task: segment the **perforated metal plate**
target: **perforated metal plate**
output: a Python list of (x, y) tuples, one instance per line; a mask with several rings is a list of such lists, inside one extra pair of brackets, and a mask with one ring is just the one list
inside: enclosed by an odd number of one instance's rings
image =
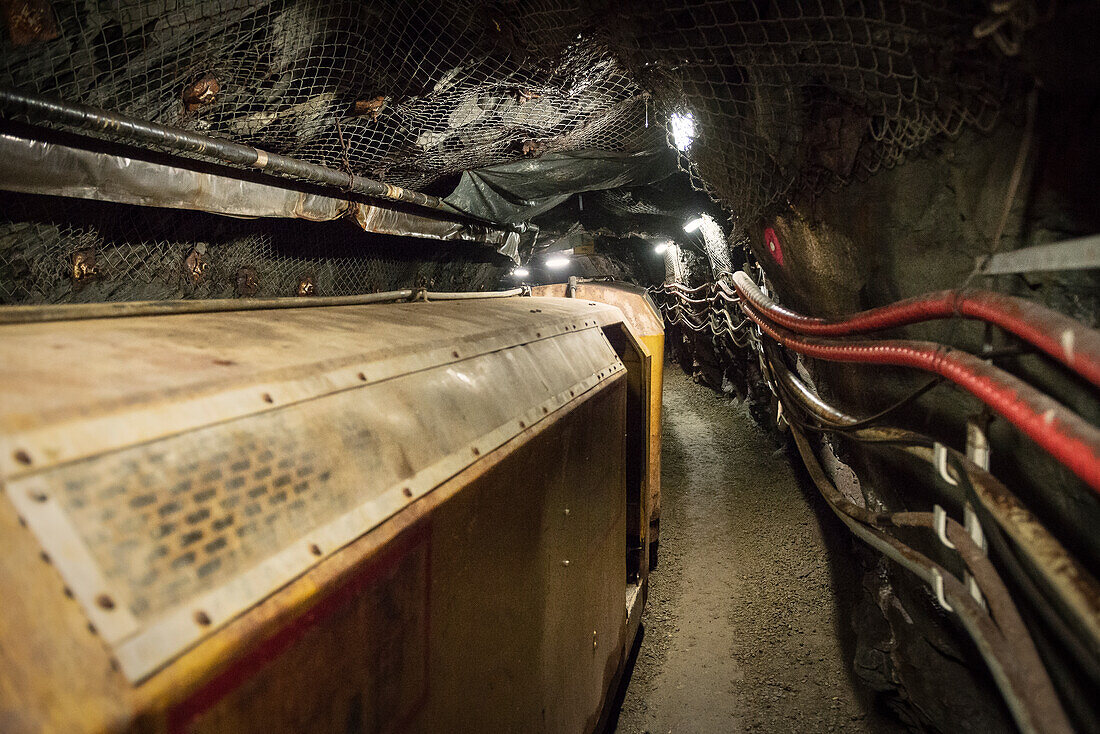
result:
[(624, 369), (599, 328), (586, 328), (406, 374), (50, 468), (7, 482), (7, 492), (132, 680), (140, 680), (205, 636), (302, 572), (576, 397), (615, 377)]

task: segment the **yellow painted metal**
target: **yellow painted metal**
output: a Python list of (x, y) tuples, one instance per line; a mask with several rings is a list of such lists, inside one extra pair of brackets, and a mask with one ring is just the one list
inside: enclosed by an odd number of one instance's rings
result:
[(648, 484), (650, 496), (650, 520), (652, 535), (652, 542), (656, 542), (661, 509), (660, 476), (661, 469), (660, 462), (662, 442), (662, 425), (664, 346), (664, 333), (643, 334), (639, 335), (639, 339), (652, 356), (649, 382), (650, 388), (648, 394), (650, 409), (648, 450), (650, 458), (648, 464)]
[(660, 497), (661, 418), (664, 354), (664, 324), (660, 312), (649, 298), (644, 289), (631, 284), (608, 281), (576, 281), (571, 284), (563, 283), (538, 286), (532, 289), (533, 294), (540, 296), (570, 297), (590, 303), (602, 303), (614, 306), (623, 313), (623, 322), (650, 355), (649, 370), (647, 374), (649, 410), (649, 428), (647, 489), (649, 496), (650, 543), (657, 543), (661, 504)]
[(573, 299), (513, 298), (495, 300), (140, 317), (0, 326), (0, 536), (5, 546), (0, 565), (0, 731), (392, 731), (583, 731), (593, 729), (636, 631), (646, 572), (627, 583), (627, 374), (608, 340), (624, 319), (617, 309)]

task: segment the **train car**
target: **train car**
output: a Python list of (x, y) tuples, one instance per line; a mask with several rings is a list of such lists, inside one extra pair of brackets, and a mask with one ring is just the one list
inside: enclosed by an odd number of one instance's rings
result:
[[(589, 297), (512, 297), (369, 304), (380, 297), (11, 308), (0, 316), (0, 469), (2, 473), (0, 581), (0, 732), (198, 732), (592, 731), (599, 726), (636, 634), (647, 589), (659, 392), (660, 355), (643, 342), (624, 310)], [(628, 301), (640, 294), (605, 287)]]

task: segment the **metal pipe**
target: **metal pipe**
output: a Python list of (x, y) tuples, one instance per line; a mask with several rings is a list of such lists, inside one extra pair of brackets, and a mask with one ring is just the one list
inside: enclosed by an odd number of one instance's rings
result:
[(0, 110), (8, 117), (22, 115), (34, 123), (51, 122), (78, 129), (102, 132), (128, 140), (201, 155), (236, 165), (251, 167), (373, 197), (402, 202), (451, 214), (463, 214), (437, 197), (365, 178), (227, 140), (215, 138), (81, 104), (64, 102), (11, 89), (0, 89)]
[(0, 324), (36, 323), (58, 321), (201, 313), (357, 305), (408, 299), (413, 296), (413, 290), (397, 290), (377, 293), (334, 297), (291, 297), (189, 300), (141, 301), (106, 303), (46, 305), (19, 305), (0, 308)]
[[(0, 325), (74, 320), (202, 313), (362, 305), (412, 299), (417, 292), (410, 289), (348, 296), (179, 300), (79, 304), (7, 306), (0, 308)], [(424, 292), (425, 300), (456, 300), (512, 297), (524, 294), (522, 287), (505, 291), (455, 293), (439, 292)]]
[(434, 301), (461, 300), (495, 298), (504, 298), (524, 295), (525, 289), (521, 287), (511, 289), (502, 291), (487, 291), (483, 292), (479, 291), (461, 292), (435, 292), (425, 291), (425, 300)]
[(768, 364), (774, 377), (789, 393), (793, 393), (800, 404), (811, 412), (818, 418), (830, 423), (842, 425), (853, 425), (860, 422), (860, 419), (850, 415), (821, 399), (818, 394), (783, 365), (777, 353), (777, 348), (766, 342), (764, 346)]

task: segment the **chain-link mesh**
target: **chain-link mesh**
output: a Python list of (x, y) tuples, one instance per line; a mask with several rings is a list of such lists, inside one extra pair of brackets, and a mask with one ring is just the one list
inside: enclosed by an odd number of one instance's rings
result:
[(900, 163), (906, 155), (938, 135), (954, 136), (967, 124), (987, 131), (995, 121), (1007, 88), (1004, 59), (973, 38), (975, 26), (988, 13), (980, 3), (889, 0), (853, 3), (834, 1), (668, 3), (655, 13), (666, 20), (642, 40), (647, 55), (668, 65), (663, 107), (692, 116), (696, 136), (681, 160), (694, 185), (709, 192), (741, 218), (751, 222), (786, 195), (819, 191)]
[[(4, 6), (32, 12), (33, 24), (9, 15), (0, 68), (0, 84), (232, 140), (411, 188), (442, 188), (460, 171), (560, 150), (595, 149), (629, 152), (676, 144), (689, 179), (746, 222), (789, 195), (835, 185), (891, 165), (937, 135), (957, 133), (965, 124), (988, 129), (1007, 90), (1003, 58), (989, 39), (976, 39), (974, 30), (989, 14), (984, 4), (951, 0), (792, 0), (713, 2), (588, 3), (581, 0), (393, 0), (367, 3), (312, 0), (28, 0)], [(180, 233), (152, 242), (129, 210), (109, 224), (80, 225), (81, 206), (64, 203), (54, 224), (22, 223), (17, 215), (0, 227), (0, 273), (26, 272), (26, 261), (56, 262), (110, 232), (122, 245), (112, 253), (111, 275), (161, 270), (128, 260), (160, 257), (200, 241)], [(239, 261), (265, 262), (263, 225), (251, 224), (210, 254), (230, 270)], [(4, 299), (64, 298), (59, 291), (4, 282), (0, 294)], [(647, 216), (645, 204), (618, 198), (625, 211)], [(121, 297), (133, 288), (121, 286), (101, 297)], [(674, 114), (691, 134), (671, 127)], [(174, 213), (166, 220), (191, 220)]]
[(225, 298), (243, 296), (349, 295), (405, 287), (425, 287), (437, 290), (481, 290), (494, 288), (505, 267), (477, 245), (402, 238), (386, 240), (399, 243), (399, 247), (363, 243), (363, 234), (349, 222), (310, 223), (293, 220), (241, 220), (202, 213), (40, 197), (8, 195), (0, 222), (0, 303), (81, 302), (175, 298)]

